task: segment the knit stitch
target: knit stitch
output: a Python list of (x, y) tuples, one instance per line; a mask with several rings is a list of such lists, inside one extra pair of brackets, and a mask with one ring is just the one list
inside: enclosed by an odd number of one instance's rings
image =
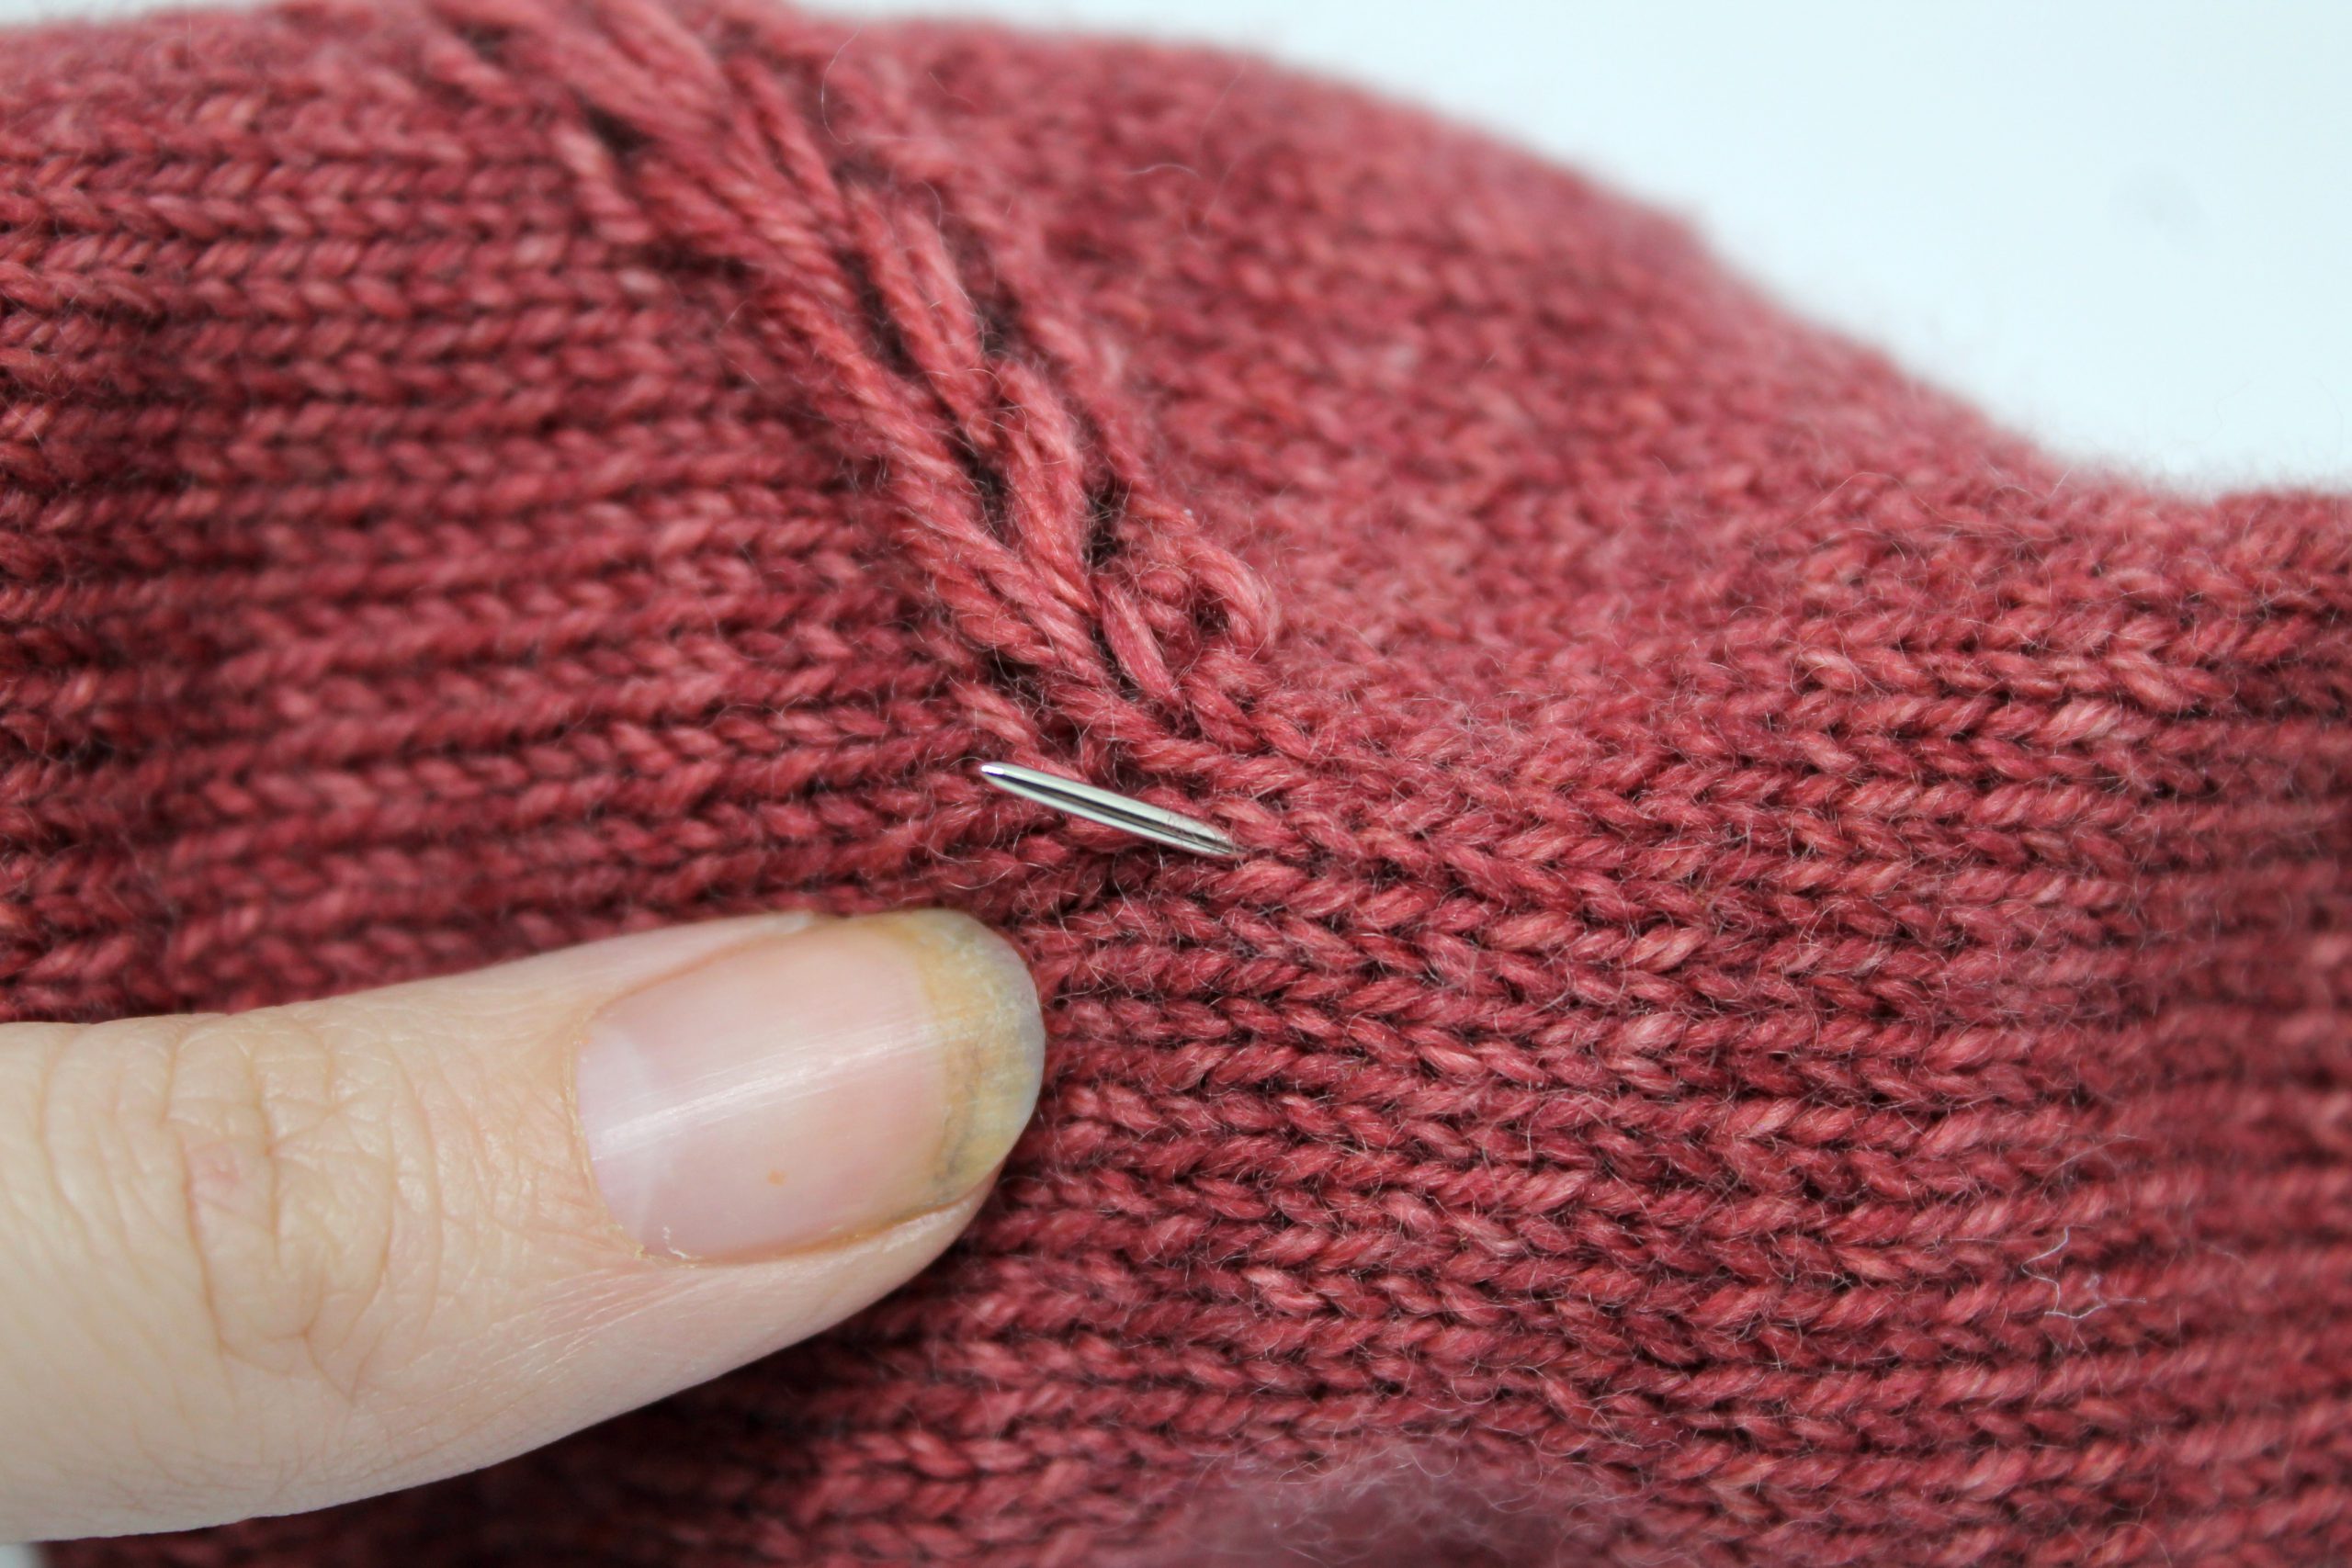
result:
[[(486, 1473), (321, 1514), (60, 1552), (65, 1564), (1100, 1564), (1253, 1561), (1548, 1564), (2317, 1564), (2352, 1558), (2351, 511), (2315, 494), (2184, 500), (2066, 468), (1729, 281), (1672, 225), (1507, 148), (1229, 57), (928, 27), (848, 28), (739, 0), (335, 0), (18, 36), (0, 71), (0, 1009), (18, 1018), (246, 1007), (438, 973), (651, 924), (780, 906), (965, 908), (1022, 943), (1045, 992), (1053, 1049), (1038, 1117), (966, 1241), (914, 1285), (819, 1341)], [(969, 768), (995, 757), (1088, 779), (1217, 823), (1242, 859), (1175, 856), (988, 791)]]

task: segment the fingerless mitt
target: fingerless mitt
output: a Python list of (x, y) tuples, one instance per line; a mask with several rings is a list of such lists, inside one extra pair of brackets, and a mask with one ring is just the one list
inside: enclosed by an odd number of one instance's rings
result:
[[(2055, 462), (1724, 276), (1675, 226), (1493, 142), (1242, 60), (937, 27), (847, 27), (739, 0), (341, 2), (19, 34), (0, 55), (0, 1011), (31, 1019), (245, 1007), (454, 970), (637, 927), (760, 908), (955, 906), (1006, 930), (1035, 966), (1053, 1040), (1039, 1113), (968, 1238), (915, 1285), (820, 1341), (492, 1472), (323, 1514), (58, 1551), (65, 1566), (1510, 1564), (2324, 1564), (2352, 1557), (2351, 513), (2316, 494), (2186, 500)], [(985, 759), (1077, 776), (1215, 822), (1245, 850), (1229, 863), (1181, 856), (986, 790)]]

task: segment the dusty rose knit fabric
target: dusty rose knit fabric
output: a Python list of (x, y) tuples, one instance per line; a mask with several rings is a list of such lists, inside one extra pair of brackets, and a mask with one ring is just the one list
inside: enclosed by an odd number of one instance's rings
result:
[[(0, 996), (16, 1017), (244, 1006), (448, 970), (641, 925), (775, 906), (960, 906), (1012, 932), (1042, 977), (1054, 1046), (1040, 1113), (970, 1237), (916, 1286), (823, 1340), (490, 1473), (325, 1514), (61, 1554), (65, 1564), (899, 1563), (2325, 1564), (2352, 1555), (2351, 514), (2318, 495), (2174, 500), (2059, 466), (1724, 278), (1673, 226), (1492, 142), (1233, 59), (944, 29), (847, 27), (728, 0), (437, 0), (418, 9), (322, 6), (21, 36), (0, 57)], [(967, 770), (992, 757), (1087, 777), (1218, 821), (1248, 848), (1233, 863), (1178, 857), (986, 793)]]

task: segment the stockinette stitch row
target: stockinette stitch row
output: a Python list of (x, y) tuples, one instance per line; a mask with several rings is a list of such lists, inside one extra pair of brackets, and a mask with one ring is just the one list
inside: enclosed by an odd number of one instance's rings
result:
[[(1039, 974), (1054, 1046), (1039, 1116), (967, 1241), (918, 1284), (820, 1341), (491, 1472), (319, 1515), (58, 1551), (62, 1564), (1159, 1562), (2324, 1563), (2352, 1552), (2352, 1044), (2346, 1032), (2352, 569), (2344, 502), (2309, 494), (2186, 501), (2069, 471), (1722, 277), (1674, 227), (1510, 151), (1359, 96), (1221, 57), (931, 27), (850, 28), (738, 0), (331, 2), (30, 34), (0, 60), (0, 1004), (15, 1018), (241, 1007), (401, 979), (656, 923), (772, 907), (957, 906), (1012, 933)], [(983, 758), (1083, 777), (1214, 821), (1246, 852), (1230, 863), (1169, 855), (986, 790)]]

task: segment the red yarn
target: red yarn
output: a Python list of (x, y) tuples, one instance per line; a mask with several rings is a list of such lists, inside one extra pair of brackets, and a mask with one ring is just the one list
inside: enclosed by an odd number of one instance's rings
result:
[[(1040, 1115), (969, 1239), (916, 1286), (822, 1341), (486, 1474), (325, 1514), (62, 1553), (66, 1564), (1230, 1562), (1278, 1535), (1312, 1561), (1549, 1563), (2324, 1563), (2352, 1556), (2351, 515), (2321, 496), (2175, 500), (2063, 468), (1723, 279), (1673, 227), (1484, 141), (1228, 59), (941, 29), (843, 28), (730, 0), (439, 0), (418, 11), (328, 6), (19, 37), (0, 63), (0, 763), (6, 1010), (25, 1017), (244, 1006), (443, 971), (656, 922), (788, 904), (964, 907), (1023, 941), (1047, 992), (1055, 1049)], [(1088, 777), (1217, 821), (1249, 848), (1234, 863), (1173, 857), (987, 792), (968, 767), (994, 756)]]

